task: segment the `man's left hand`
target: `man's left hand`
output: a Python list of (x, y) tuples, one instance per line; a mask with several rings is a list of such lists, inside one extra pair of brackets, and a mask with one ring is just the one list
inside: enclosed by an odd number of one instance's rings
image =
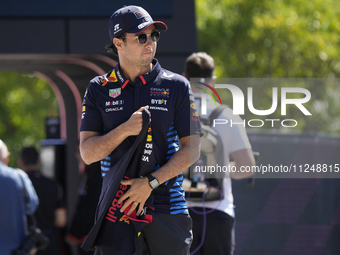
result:
[[(151, 187), (150, 187), (148, 178), (144, 177), (145, 178), (138, 178), (127, 180), (126, 180), (121, 181), (122, 186), (123, 185), (131, 186), (129, 190), (118, 200), (119, 204), (124, 202), (124, 205), (121, 207), (120, 212), (124, 212), (126, 208), (128, 208), (131, 203), (132, 205), (130, 209), (126, 215), (130, 215), (137, 207), (139, 204), (139, 210), (138, 208), (137, 217), (142, 212), (144, 205), (145, 202), (149, 197), (152, 191)], [(123, 201), (126, 200), (125, 202)]]

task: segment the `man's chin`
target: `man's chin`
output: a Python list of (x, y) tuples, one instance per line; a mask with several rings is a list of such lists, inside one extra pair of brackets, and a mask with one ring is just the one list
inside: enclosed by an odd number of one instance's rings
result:
[(147, 66), (151, 65), (153, 58), (154, 57), (149, 57), (147, 58), (142, 58), (141, 61), (141, 65), (146, 67)]

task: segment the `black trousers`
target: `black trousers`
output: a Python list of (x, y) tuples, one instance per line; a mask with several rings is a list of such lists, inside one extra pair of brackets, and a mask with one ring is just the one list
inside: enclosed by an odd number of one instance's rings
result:
[[(195, 255), (231, 255), (234, 253), (235, 245), (235, 219), (226, 213), (216, 210), (206, 215), (206, 223), (204, 227), (203, 215), (195, 213), (190, 207), (189, 209), (190, 215), (193, 221), (193, 242), (191, 248), (191, 252), (195, 251), (197, 247), (201, 246), (197, 252), (195, 252)], [(194, 207), (193, 209), (196, 211), (202, 212), (202, 208)], [(205, 233), (204, 240), (202, 240), (202, 231), (205, 226)], [(212, 209), (206, 208), (206, 212)]]
[[(179, 215), (172, 215), (168, 214), (151, 212), (153, 219), (152, 223), (145, 226), (137, 240), (138, 242), (135, 253), (132, 255), (190, 255), (190, 246), (192, 242), (192, 221), (189, 215), (177, 214)], [(120, 252), (112, 247), (102, 246), (97, 246), (94, 255), (125, 255), (125, 253)]]

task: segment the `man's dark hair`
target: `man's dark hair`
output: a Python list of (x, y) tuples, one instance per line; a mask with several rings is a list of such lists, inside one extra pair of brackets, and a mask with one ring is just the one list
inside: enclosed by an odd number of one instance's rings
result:
[[(116, 47), (113, 43), (112, 41), (110, 45), (106, 45), (105, 48), (107, 51), (108, 52), (114, 54), (117, 58), (118, 56), (118, 52)], [(124, 43), (125, 41), (125, 33), (123, 34), (118, 36), (115, 38), (122, 39)]]
[(21, 151), (20, 158), (25, 166), (36, 165), (38, 162), (39, 158), (39, 154), (35, 147), (31, 146), (32, 147), (24, 147)]
[(213, 59), (211, 56), (204, 52), (198, 52), (192, 54), (186, 59), (184, 71), (187, 79), (190, 80), (190, 78), (212, 78), (214, 75), (215, 68), (215, 64)]

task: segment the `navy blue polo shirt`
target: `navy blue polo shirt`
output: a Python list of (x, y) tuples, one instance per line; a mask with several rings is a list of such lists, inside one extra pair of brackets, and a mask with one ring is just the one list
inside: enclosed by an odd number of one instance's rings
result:
[[(153, 136), (152, 135), (156, 160), (155, 171), (168, 161), (179, 148), (179, 139), (190, 135), (202, 133), (199, 120), (188, 80), (182, 76), (174, 73), (162, 68), (156, 59), (153, 60), (154, 68), (149, 72), (136, 78), (134, 83), (125, 78), (119, 68), (119, 64), (110, 72), (102, 76), (98, 76), (91, 80), (84, 95), (81, 126), (80, 131), (92, 131), (105, 134), (114, 129), (129, 119), (133, 113), (143, 106), (149, 105), (149, 110), (151, 114), (151, 125)], [(154, 201), (155, 211), (173, 214), (188, 213), (182, 185), (183, 181), (183, 174), (179, 175), (163, 184), (154, 191)], [(134, 142), (135, 136), (130, 136), (106, 158), (102, 160), (102, 175), (104, 178), (105, 174)]]

